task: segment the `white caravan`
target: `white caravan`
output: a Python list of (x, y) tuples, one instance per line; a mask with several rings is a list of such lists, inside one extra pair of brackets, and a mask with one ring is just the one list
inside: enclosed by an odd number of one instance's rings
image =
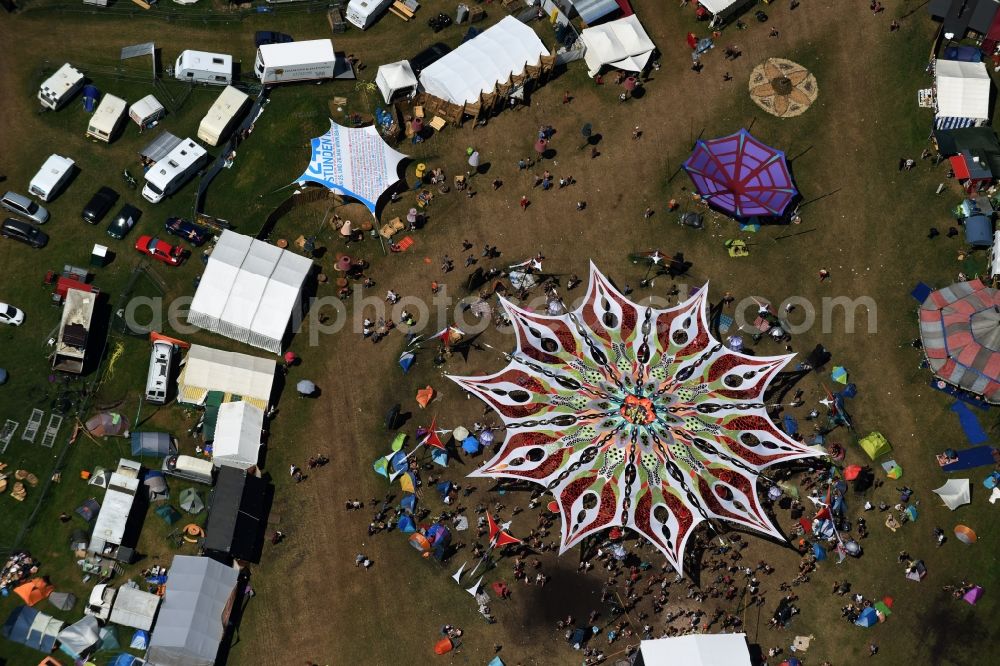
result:
[(200, 124), (197, 135), (200, 140), (211, 146), (215, 146), (231, 132), (233, 126), (242, 115), (248, 104), (250, 97), (232, 86), (227, 86), (216, 100)]
[(194, 141), (188, 138), (180, 142), (174, 149), (147, 171), (145, 175), (146, 183), (142, 192), (143, 197), (152, 203), (157, 203), (167, 196), (171, 195), (187, 182), (199, 169), (207, 157), (207, 153), (205, 149)]
[(160, 102), (151, 94), (144, 97), (132, 105), (129, 112), (129, 116), (142, 130), (151, 126), (166, 114), (164, 108)]
[(85, 80), (83, 73), (68, 63), (65, 63), (39, 87), (38, 98), (43, 107), (53, 110), (57, 110), (62, 106), (77, 92), (83, 87)]
[(103, 98), (92, 116), (87, 129), (87, 136), (95, 138), (106, 143), (110, 143), (125, 116), (127, 105), (125, 100), (113, 95), (107, 94)]
[(46, 202), (51, 201), (70, 177), (75, 163), (71, 158), (52, 153), (30, 182), (28, 192)]
[(255, 63), (255, 73), (263, 84), (274, 84), (286, 82), (330, 79), (334, 77), (336, 59), (331, 39), (320, 39), (305, 41), (263, 45), (258, 48)]
[(232, 55), (191, 50), (185, 50), (178, 57), (175, 63), (174, 75), (176, 79), (184, 81), (217, 85), (229, 85), (232, 81)]
[(346, 19), (361, 30), (365, 30), (375, 22), (387, 9), (393, 0), (350, 0), (346, 12)]

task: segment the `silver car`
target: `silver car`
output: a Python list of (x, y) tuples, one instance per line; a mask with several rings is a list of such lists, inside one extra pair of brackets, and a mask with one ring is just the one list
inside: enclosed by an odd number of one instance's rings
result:
[(11, 191), (7, 191), (0, 200), (0, 205), (7, 210), (39, 224), (43, 224), (47, 222), (49, 218), (49, 212), (31, 199), (25, 196)]

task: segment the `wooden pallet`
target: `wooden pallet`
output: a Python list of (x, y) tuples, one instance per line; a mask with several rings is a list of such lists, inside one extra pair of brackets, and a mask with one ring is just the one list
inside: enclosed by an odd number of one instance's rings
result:
[(42, 439), (41, 444), (42, 447), (52, 448), (54, 444), (63, 420), (62, 415), (51, 414)]
[(389, 8), (391, 12), (403, 20), (408, 21), (414, 18), (414, 11), (398, 0), (395, 0)]
[(38, 431), (41, 425), (44, 413), (41, 409), (34, 408), (22, 435), (22, 440), (33, 443), (37, 436)]
[(19, 423), (9, 419), (7, 419), (4, 424), (2, 430), (0, 430), (0, 454), (5, 452), (16, 431), (19, 426)]

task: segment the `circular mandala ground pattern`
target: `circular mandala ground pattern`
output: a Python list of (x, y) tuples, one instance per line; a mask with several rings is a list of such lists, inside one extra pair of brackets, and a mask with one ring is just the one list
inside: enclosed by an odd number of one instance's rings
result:
[(502, 418), (508, 434), (498, 454), (472, 476), (532, 480), (555, 495), (563, 521), (561, 553), (592, 533), (617, 525), (631, 528), (650, 540), (680, 572), (686, 543), (694, 527), (704, 520), (725, 520), (781, 539), (760, 505), (756, 491), (756, 478), (763, 469), (778, 463), (821, 454), (787, 437), (770, 421), (762, 401), (766, 387), (792, 356), (754, 357), (729, 350), (711, 336), (706, 316), (707, 286), (689, 300), (670, 309), (656, 309), (632, 303), (592, 266), (588, 292), (580, 308), (559, 316), (539, 315), (503, 302), (518, 339), (506, 368), (489, 376), (450, 378), (489, 404)]
[(798, 116), (805, 112), (818, 97), (818, 85), (814, 75), (798, 63), (782, 58), (771, 58), (754, 68), (749, 79), (749, 90), (751, 97), (756, 104), (769, 113), (781, 118)]

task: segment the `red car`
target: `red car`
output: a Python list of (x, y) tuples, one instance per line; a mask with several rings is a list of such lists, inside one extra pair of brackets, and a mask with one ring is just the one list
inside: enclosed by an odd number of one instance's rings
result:
[(142, 253), (150, 256), (166, 264), (174, 266), (180, 265), (183, 261), (187, 253), (185, 249), (179, 246), (175, 246), (163, 241), (148, 235), (143, 235), (138, 238), (135, 245), (135, 249)]

